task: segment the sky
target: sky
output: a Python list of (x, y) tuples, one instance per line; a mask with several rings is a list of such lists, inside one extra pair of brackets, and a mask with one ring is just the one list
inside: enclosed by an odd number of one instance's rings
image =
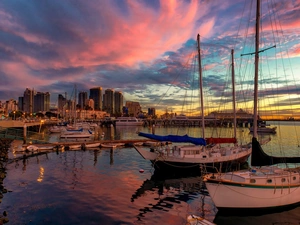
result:
[[(90, 88), (101, 86), (103, 90), (112, 89), (123, 92), (124, 101), (139, 101), (144, 112), (153, 107), (162, 112), (186, 113), (183, 107), (188, 107), (195, 112), (200, 112), (199, 106), (187, 96), (199, 90), (199, 78), (195, 78), (197, 71), (194, 64), (197, 53), (197, 34), (200, 34), (201, 55), (203, 71), (203, 86), (206, 109), (219, 109), (220, 102), (227, 106), (232, 101), (230, 91), (232, 87), (227, 89), (228, 77), (230, 65), (230, 51), (234, 48), (236, 78), (237, 84), (238, 107), (251, 109), (249, 98), (254, 95), (251, 86), (253, 74), (253, 55), (241, 57), (241, 53), (254, 52), (254, 11), (256, 3), (248, 0), (63, 0), (26, 1), (22, 0), (0, 0), (0, 100), (4, 101), (22, 96), (27, 87), (42, 92), (51, 92), (51, 105), (57, 105), (57, 95), (66, 93), (69, 98), (74, 95), (75, 84), (78, 92), (83, 91), (89, 92)], [(262, 0), (262, 48), (277, 47), (266, 51), (271, 61), (260, 70), (271, 75), (263, 75), (265, 85), (262, 92), (268, 99), (268, 108), (279, 107), (286, 111), (291, 108), (284, 108), (290, 101), (298, 109), (299, 98), (296, 78), (300, 76), (300, 0)], [(275, 71), (275, 60), (283, 55), (283, 62), (288, 66), (280, 65), (281, 71)], [(279, 101), (274, 101), (274, 87), (279, 87)], [(248, 99), (248, 106), (242, 104), (243, 99)], [(275, 18), (277, 22), (271, 22), (271, 18)], [(288, 98), (287, 93), (295, 94)], [(275, 34), (281, 34), (277, 39)], [(262, 59), (267, 57), (262, 55)]]

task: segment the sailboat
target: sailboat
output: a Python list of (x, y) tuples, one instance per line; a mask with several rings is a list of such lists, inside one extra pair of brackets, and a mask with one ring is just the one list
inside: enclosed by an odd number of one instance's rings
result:
[[(261, 145), (258, 141), (257, 134), (257, 119), (253, 124), (254, 130), (252, 140), (251, 169), (247, 170), (241, 170), (232, 172), (211, 174), (204, 175), (204, 181), (207, 189), (214, 203), (219, 210), (253, 210), (266, 210), (294, 205), (300, 203), (300, 167), (286, 168), (277, 164), (300, 163), (300, 157), (277, 157), (266, 154), (262, 149)], [(259, 53), (264, 50), (259, 51), (260, 11), (260, 0), (257, 0), (256, 17), (255, 59), (254, 94), (254, 118), (257, 118), (258, 110), (258, 75)]]
[[(234, 138), (212, 138), (214, 137), (206, 138), (205, 137), (204, 129), (205, 130), (203, 102), (202, 79), (201, 59), (200, 48), (200, 35), (198, 34), (197, 39), (197, 43), (199, 71), (200, 95), (202, 114), (202, 138), (197, 138), (186, 135), (182, 136), (174, 135), (161, 136), (139, 132), (138, 135), (159, 141), (152, 149), (144, 149), (143, 147), (134, 145), (134, 147), (145, 160), (150, 160), (157, 169), (173, 169), (177, 168), (181, 169), (198, 170), (200, 165), (224, 167), (234, 164), (238, 165), (246, 162), (251, 152), (251, 143), (243, 145), (237, 144), (236, 133), (236, 116), (234, 119)], [(234, 69), (233, 50), (232, 53), (232, 73), (233, 95), (233, 107), (235, 113), (235, 101), (234, 78)], [(184, 145), (177, 145), (170, 147), (169, 143), (174, 143), (184, 143)], [(226, 146), (223, 146), (225, 143), (230, 145)], [(185, 143), (190, 143), (192, 143), (188, 145)]]

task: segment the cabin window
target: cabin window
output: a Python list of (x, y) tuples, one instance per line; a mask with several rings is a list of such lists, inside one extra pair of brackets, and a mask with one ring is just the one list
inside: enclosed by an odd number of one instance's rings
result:
[(281, 179), (282, 182), (286, 182), (286, 179), (284, 178)]
[(293, 177), (293, 180), (296, 180), (296, 177)]
[(203, 158), (206, 158), (208, 156), (204, 155), (203, 154)]
[(256, 183), (256, 180), (254, 179), (250, 179), (250, 183)]
[(267, 182), (268, 183), (272, 183), (272, 179), (268, 179)]

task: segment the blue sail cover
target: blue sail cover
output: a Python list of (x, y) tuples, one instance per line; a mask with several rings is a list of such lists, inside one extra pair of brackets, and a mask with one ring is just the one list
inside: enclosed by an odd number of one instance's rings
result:
[(175, 142), (185, 142), (192, 143), (196, 145), (201, 145), (205, 146), (206, 144), (206, 142), (204, 138), (197, 138), (191, 137), (187, 135), (180, 136), (178, 135), (171, 135), (163, 136), (151, 134), (140, 132), (139, 131), (138, 135), (141, 136), (151, 139), (163, 142), (168, 142), (166, 141)]

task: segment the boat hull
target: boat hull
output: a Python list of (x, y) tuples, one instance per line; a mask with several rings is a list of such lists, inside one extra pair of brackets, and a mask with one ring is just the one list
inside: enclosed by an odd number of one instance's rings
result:
[[(133, 146), (145, 160), (150, 160), (156, 169), (164, 170), (171, 169), (183, 169), (190, 170), (199, 169), (201, 165), (205, 165), (205, 169), (209, 171), (213, 171), (224, 168), (229, 166), (233, 166), (235, 164), (241, 164), (246, 163), (248, 158), (251, 153), (251, 148), (250, 148), (239, 153), (225, 156), (221, 156), (218, 154), (215, 155), (211, 154), (211, 157), (207, 157), (207, 154), (203, 154), (199, 153), (195, 155), (183, 155), (179, 153), (178, 154), (174, 153), (169, 155), (162, 153), (160, 153), (153, 151), (146, 150), (139, 146)], [(201, 146), (198, 147), (201, 148)]]
[[(204, 178), (206, 187), (214, 203), (218, 209), (226, 210), (231, 209), (267, 209), (271, 208), (291, 206), (300, 203), (300, 192), (299, 173), (292, 172), (285, 175), (279, 174), (280, 173), (267, 176), (263, 175), (255, 175), (247, 176), (246, 172), (240, 172), (240, 175), (228, 174), (227, 177), (233, 176), (234, 181), (229, 181), (224, 177), (220, 178)], [(244, 178), (248, 181), (237, 181)], [(238, 179), (234, 179), (235, 176)]]
[(262, 186), (258, 187), (248, 187), (240, 186), (212, 183), (206, 183), (206, 186), (213, 199), (213, 201), (219, 210), (238, 209), (265, 209), (277, 207), (285, 207), (289, 205), (294, 205), (300, 203), (300, 186), (292, 187), (277, 187), (267, 188)]

